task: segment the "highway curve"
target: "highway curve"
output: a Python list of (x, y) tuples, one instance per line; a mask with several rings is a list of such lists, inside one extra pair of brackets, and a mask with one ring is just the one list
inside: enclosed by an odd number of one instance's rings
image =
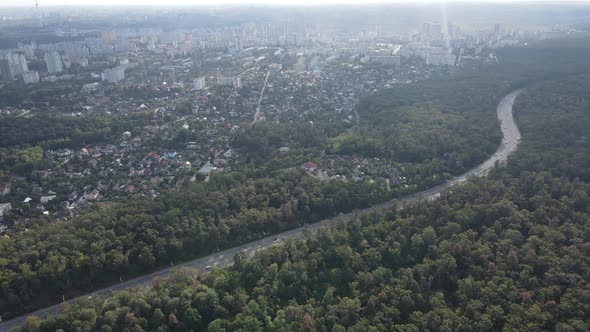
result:
[(345, 222), (349, 220), (358, 213), (371, 212), (382, 208), (391, 207), (396, 203), (399, 209), (422, 200), (432, 200), (438, 198), (442, 192), (473, 177), (485, 176), (495, 165), (504, 163), (510, 154), (516, 150), (520, 140), (520, 134), (513, 117), (512, 108), (514, 101), (524, 89), (520, 89), (509, 94), (502, 99), (497, 108), (497, 113), (503, 135), (503, 139), (496, 152), (481, 164), (462, 175), (454, 178), (445, 183), (423, 191), (406, 196), (395, 201), (390, 201), (361, 210), (341, 215), (270, 236), (252, 242), (167, 268), (89, 293), (85, 295), (0, 323), (0, 331), (10, 330), (21, 326), (25, 324), (27, 317), (32, 316), (43, 317), (57, 315), (65, 305), (74, 303), (79, 299), (98, 296), (108, 296), (111, 292), (138, 286), (149, 286), (155, 281), (169, 277), (172, 271), (182, 268), (192, 268), (202, 272), (211, 268), (224, 267), (232, 264), (234, 255), (241, 252), (250, 257), (254, 255), (256, 251), (276, 245), (287, 239), (300, 239), (306, 237), (305, 232), (313, 232), (324, 226)]

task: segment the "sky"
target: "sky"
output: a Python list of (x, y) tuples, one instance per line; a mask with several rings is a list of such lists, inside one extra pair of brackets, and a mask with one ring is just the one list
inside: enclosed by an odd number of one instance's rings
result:
[[(363, 4), (400, 3), (429, 3), (450, 2), (473, 2), (496, 3), (515, 3), (538, 2), (550, 2), (557, 3), (566, 1), (560, 0), (458, 0), (448, 1), (440, 0), (38, 0), (40, 6), (60, 6), (64, 5), (73, 6), (86, 6), (90, 5), (95, 6), (131, 5), (154, 6), (187, 5), (195, 6), (200, 5), (206, 6), (233, 5), (263, 4), (266, 5), (299, 5), (303, 6), (345, 4)], [(6, 6), (8, 7), (17, 6), (21, 7), (34, 6), (36, 0), (0, 0), (0, 6)], [(575, 0), (567, 2), (590, 3), (590, 0)]]

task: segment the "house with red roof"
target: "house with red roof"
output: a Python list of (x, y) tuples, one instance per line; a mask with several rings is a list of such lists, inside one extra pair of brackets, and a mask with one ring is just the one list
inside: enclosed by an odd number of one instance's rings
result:
[(306, 172), (312, 173), (318, 169), (318, 166), (315, 164), (311, 162), (307, 162), (303, 164), (302, 167)]
[(5, 184), (0, 184), (0, 197), (2, 197), (9, 194), (10, 192), (10, 186)]

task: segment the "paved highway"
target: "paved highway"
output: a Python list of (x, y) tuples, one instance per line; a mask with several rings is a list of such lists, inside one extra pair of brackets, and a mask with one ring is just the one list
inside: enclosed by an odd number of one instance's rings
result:
[[(259, 240), (229, 249), (142, 276), (66, 301), (60, 304), (49, 307), (0, 323), (0, 330), (8, 330), (24, 325), (27, 317), (32, 316), (42, 317), (54, 315), (60, 312), (64, 305), (71, 304), (82, 298), (98, 296), (108, 296), (111, 292), (138, 286), (150, 286), (154, 281), (169, 277), (173, 269), (192, 268), (202, 272), (209, 269), (231, 265), (235, 254), (242, 252), (248, 257), (253, 256), (255, 252), (281, 243), (286, 239), (301, 239), (305, 237), (305, 230), (313, 232), (324, 226), (340, 223), (347, 221), (357, 214), (372, 211), (386, 207), (392, 207), (394, 202), (390, 201), (361, 210), (323, 220), (317, 223), (311, 224), (263, 238)], [(458, 184), (465, 182), (471, 177), (484, 176), (497, 164), (504, 163), (509, 155), (516, 150), (520, 140), (520, 134), (512, 116), (512, 107), (515, 100), (522, 91), (522, 89), (513, 92), (504, 97), (497, 107), (497, 114), (500, 122), (503, 135), (502, 141), (496, 152), (486, 161), (466, 173), (438, 186), (407, 196), (397, 200), (397, 206), (401, 208), (423, 200), (432, 200), (438, 198), (442, 192)]]

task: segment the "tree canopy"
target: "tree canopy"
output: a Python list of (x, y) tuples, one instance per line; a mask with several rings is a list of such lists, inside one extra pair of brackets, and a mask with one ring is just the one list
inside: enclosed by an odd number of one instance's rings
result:
[[(481, 71), (478, 80), (500, 82), (504, 89), (476, 96), (443, 90), (422, 96), (427, 100), (450, 100), (460, 111), (453, 114), (428, 102), (413, 104), (414, 114), (381, 95), (363, 105), (368, 111), (363, 121), (373, 122), (375, 133), (337, 131), (319, 142), (333, 149), (358, 149), (403, 156), (405, 144), (382, 142), (390, 128), (408, 133), (416, 147), (436, 141), (424, 153), (446, 153), (445, 138), (455, 120), (474, 119), (481, 130), (481, 142), (500, 133), (491, 103), (508, 90), (527, 84), (527, 91), (516, 101), (515, 110), (523, 137), (521, 146), (506, 168), (495, 170), (489, 178), (476, 179), (437, 199), (399, 212), (387, 211), (364, 215), (343, 226), (321, 231), (306, 241), (296, 241), (265, 251), (250, 261), (237, 257), (235, 266), (199, 277), (181, 272), (170, 282), (163, 282), (150, 289), (136, 289), (115, 294), (110, 298), (89, 298), (67, 309), (56, 318), (30, 319), (24, 330), (116, 330), (303, 331), (530, 330), (584, 331), (590, 329), (586, 320), (590, 301), (588, 254), (590, 246), (589, 212), (590, 146), (586, 131), (590, 126), (588, 43), (558, 42), (555, 55), (547, 44), (505, 51), (507, 62)], [(60, 299), (62, 294), (75, 295), (125, 276), (138, 275), (174, 260), (186, 259), (245, 242), (351, 209), (364, 207), (389, 198), (381, 184), (320, 181), (303, 175), (303, 171), (270, 166), (271, 173), (251, 176), (236, 172), (213, 176), (209, 183), (192, 184), (156, 198), (128, 200), (107, 209), (90, 211), (69, 223), (50, 223), (45, 220), (0, 241), (0, 311), (9, 317)], [(264, 151), (286, 139), (275, 135), (272, 128), (253, 126), (251, 137), (242, 141), (258, 164), (269, 162)], [(404, 119), (425, 120), (426, 133)], [(35, 159), (34, 149), (21, 155), (23, 159)], [(496, 145), (472, 149), (483, 153)], [(473, 161), (486, 156), (473, 152)], [(430, 90), (418, 89), (413, 98)], [(539, 72), (551, 60), (555, 60), (547, 70)], [(477, 85), (467, 79), (465, 89)]]

